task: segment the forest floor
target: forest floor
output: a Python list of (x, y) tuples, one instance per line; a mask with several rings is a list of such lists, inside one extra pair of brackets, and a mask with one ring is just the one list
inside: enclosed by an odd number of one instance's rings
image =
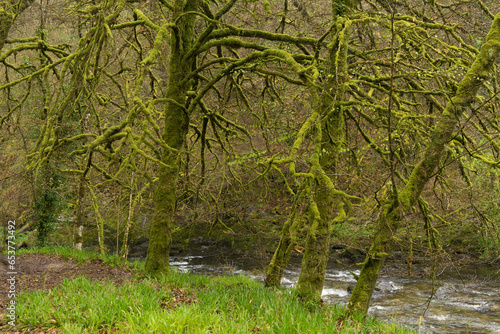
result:
[[(132, 269), (125, 266), (117, 267), (106, 264), (100, 259), (88, 259), (81, 264), (65, 258), (61, 255), (43, 254), (23, 254), (16, 257), (16, 292), (42, 290), (48, 291), (62, 284), (65, 279), (69, 280), (79, 276), (84, 276), (93, 281), (103, 282), (108, 281), (118, 284), (122, 284), (132, 278)], [(9, 284), (7, 280), (9, 278), (7, 265), (0, 263), (0, 318), (4, 317), (3, 316), (8, 299)], [(393, 260), (383, 267), (386, 273), (400, 274), (407, 269), (403, 261)], [(463, 255), (454, 257), (454, 264), (468, 264), (474, 261)], [(412, 274), (419, 277), (428, 273), (423, 268), (419, 268)]]
[[(122, 284), (132, 278), (132, 269), (125, 267), (113, 267), (104, 263), (99, 259), (88, 260), (82, 263), (77, 263), (71, 260), (65, 258), (61, 255), (39, 254), (23, 254), (16, 257), (16, 291), (16, 295), (20, 292), (40, 290), (48, 291), (62, 284), (64, 280), (68, 280), (80, 276), (84, 276), (93, 281), (97, 281), (101, 282), (110, 281), (116, 284)], [(7, 280), (11, 275), (6, 274), (9, 272), (7, 267), (4, 263), (0, 263), (0, 319), (4, 317), (8, 300), (9, 283)]]
[[(112, 266), (97, 258), (89, 259), (82, 261), (75, 261), (67, 258), (62, 255), (44, 254), (21, 254), (16, 257), (16, 299), (20, 292), (37, 291), (44, 291), (50, 294), (51, 290), (59, 287), (67, 280), (71, 280), (80, 276), (86, 277), (89, 281), (102, 283), (109, 282), (118, 286), (134, 281), (133, 269), (129, 266)], [(9, 289), (9, 270), (4, 260), (0, 258), (0, 295), (0, 319), (4, 319), (7, 311), (6, 306), (9, 301), (8, 293)], [(384, 268), (385, 274), (403, 273), (407, 269), (403, 261), (392, 260)], [(183, 294), (184, 289), (174, 289), (173, 293), (176, 297), (176, 305), (182, 304), (184, 300), (190, 301)], [(51, 328), (47, 330), (26, 330), (22, 333), (59, 333), (61, 328)], [(454, 257), (455, 264), (461, 264), (468, 263), (470, 259), (462, 254)], [(425, 268), (415, 269), (412, 274), (416, 276), (429, 275)], [(11, 330), (9, 333), (18, 333)]]
[(378, 322), (374, 319), (364, 317), (347, 321), (345, 312), (342, 308), (320, 304), (316, 305), (304, 303), (293, 294), (284, 294), (278, 290), (266, 289), (261, 284), (243, 276), (211, 277), (173, 273), (162, 280), (151, 280), (139, 274), (129, 265), (110, 264), (98, 258), (83, 259), (70, 256), (32, 253), (16, 255), (16, 299), (21, 307), (18, 321), (19, 329), (10, 327), (7, 322), (9, 296), (8, 269), (4, 257), (0, 258), (0, 332), (5, 333), (158, 333), (177, 333), (186, 330), (191, 333), (219, 332), (224, 333), (297, 332), (325, 332), (333, 326), (343, 333), (363, 328), (368, 332), (412, 333), (411, 329), (396, 324)]

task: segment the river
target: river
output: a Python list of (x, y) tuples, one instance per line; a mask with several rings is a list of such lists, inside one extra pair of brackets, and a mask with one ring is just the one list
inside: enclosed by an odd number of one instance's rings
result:
[[(421, 275), (410, 276), (406, 275), (403, 265), (389, 263), (380, 278), (368, 313), (386, 321), (395, 321), (414, 328), (421, 333), (500, 333), (500, 269), (487, 266), (473, 266), (461, 267), (458, 273), (454, 268), (442, 269), (438, 274), (437, 290), (431, 299), (433, 285), (427, 274), (429, 268), (415, 267), (414, 271)], [(264, 281), (263, 264), (252, 259), (221, 253), (207, 249), (205, 250), (190, 251), (189, 255), (171, 256), (171, 265), (180, 271), (206, 275), (239, 274), (248, 276), (258, 281)], [(355, 280), (346, 268), (333, 261), (328, 266), (325, 284), (322, 296), (325, 302), (345, 304), (349, 297), (348, 288), (354, 286)], [(300, 268), (300, 259), (292, 258), (291, 263), (285, 271), (281, 284), (286, 287), (292, 286), (297, 282)], [(359, 273), (359, 267), (349, 267), (354, 273)]]

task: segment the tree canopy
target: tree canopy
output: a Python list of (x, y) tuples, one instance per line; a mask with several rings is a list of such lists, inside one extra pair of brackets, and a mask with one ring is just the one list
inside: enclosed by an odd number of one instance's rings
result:
[[(451, 237), (453, 222), (467, 220), (474, 231), (479, 226), (491, 260), (498, 260), (498, 216), (478, 194), (488, 182), (480, 170), (496, 175), (499, 164), (498, 70), (497, 63), (500, 41), (500, 7), (495, 1), (325, 1), (176, 0), (144, 1), (108, 0), (104, 1), (56, 2), (9, 1), (0, 6), (0, 95), (0, 123), (5, 189), (14, 189), (9, 175), (24, 174), (23, 190), (30, 195), (14, 209), (2, 208), (5, 214), (36, 222), (39, 238), (47, 238), (62, 215), (71, 216), (72, 242), (82, 248), (84, 228), (95, 231), (99, 250), (104, 253), (111, 245), (126, 258), (132, 229), (140, 230), (140, 218), (148, 229), (147, 271), (152, 274), (168, 274), (172, 234), (185, 228), (189, 240), (197, 223), (203, 224), (209, 235), (216, 227), (233, 236), (239, 233), (231, 223), (242, 223), (244, 211), (275, 211), (280, 218), (266, 220), (256, 233), (270, 233), (276, 247), (266, 274), (266, 286), (277, 286), (293, 251), (304, 253), (298, 287), (300, 295), (320, 298), (332, 241), (345, 242), (347, 224), (357, 238), (369, 234), (372, 248), (362, 245), (365, 260), (349, 305), (353, 312), (366, 312), (382, 264), (396, 247), (405, 248), (410, 273), (415, 239), (434, 256), (443, 250), (439, 228)], [(17, 26), (19, 19), (37, 24)], [(107, 231), (113, 226), (116, 241)]]

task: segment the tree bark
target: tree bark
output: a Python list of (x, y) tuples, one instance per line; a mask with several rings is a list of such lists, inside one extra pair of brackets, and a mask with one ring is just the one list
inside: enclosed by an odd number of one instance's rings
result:
[(9, 31), (18, 15), (22, 13), (26, 9), (35, 1), (33, 0), (24, 0), (18, 1), (14, 0), (10, 0), (5, 4), (2, 5), (6, 7), (0, 7), (0, 49), (1, 51), (8, 36)]
[(464, 110), (468, 108), (475, 99), (477, 92), (483, 81), (487, 79), (493, 70), (493, 66), (500, 53), (500, 13), (497, 13), (485, 42), (471, 67), (463, 79), (459, 83), (456, 95), (449, 101), (434, 128), (427, 148), (421, 161), (415, 166), (407, 183), (400, 193), (398, 198), (385, 206), (378, 221), (378, 227), (374, 240), (364, 263), (357, 283), (350, 298), (348, 307), (351, 313), (367, 313), (374, 288), (386, 256), (392, 251), (393, 243), (393, 238), (405, 214), (409, 212), (420, 196), (426, 184), (434, 175), (437, 167), (446, 150), (446, 144), (452, 140), (456, 129)]
[(332, 193), (331, 188), (333, 184), (327, 175), (316, 175), (316, 181), (317, 183), (314, 196), (314, 201), (309, 208), (309, 222), (304, 254), (299, 278), (297, 288), (300, 295), (319, 299), (323, 288), (329, 254), (331, 224), (334, 217), (336, 197)]
[[(130, 188), (130, 192), (129, 197), (128, 208), (127, 219), (124, 234), (124, 239), (122, 245), (121, 256), (126, 259), (128, 255), (128, 239), (132, 220), (133, 208), (133, 195), (134, 181), (133, 176), (134, 178), (134, 172), (131, 173)], [(118, 241), (117, 243), (117, 257), (118, 255)]]
[(348, 79), (347, 68), (347, 55), (350, 32), (350, 22), (341, 17), (337, 17), (335, 36), (329, 46), (329, 59), (327, 75), (327, 92), (320, 95), (320, 111), (323, 121), (321, 127), (322, 136), (321, 141), (318, 166), (313, 166), (313, 173), (315, 177), (315, 188), (313, 194), (313, 204), (310, 209), (309, 228), (306, 241), (306, 248), (302, 263), (298, 284), (298, 290), (301, 295), (312, 295), (319, 299), (323, 288), (327, 263), (329, 258), (331, 227), (337, 213), (340, 217), (343, 213), (342, 206), (342, 198), (335, 192), (338, 163), (342, 145), (344, 141), (344, 117), (342, 108), (339, 104), (343, 101), (345, 90), (345, 85)]
[(172, 239), (173, 217), (176, 206), (176, 192), (179, 170), (181, 151), (184, 147), (189, 127), (189, 116), (186, 111), (186, 96), (189, 88), (188, 84), (180, 85), (187, 73), (191, 72), (194, 58), (184, 59), (185, 53), (190, 49), (193, 39), (195, 15), (182, 15), (190, 11), (194, 11), (198, 8), (199, 0), (190, 0), (186, 1), (176, 0), (174, 4), (172, 22), (177, 22), (176, 28), (172, 29), (169, 62), (169, 76), (166, 94), (167, 101), (164, 112), (165, 124), (163, 132), (163, 139), (168, 148), (164, 148), (162, 152), (158, 183), (155, 192), (155, 212), (151, 224), (149, 235), (149, 243), (146, 260), (146, 271), (155, 275), (162, 273), (168, 275), (169, 271), (169, 253)]
[[(342, 100), (345, 92), (345, 83), (348, 79), (347, 72), (347, 55), (350, 27), (350, 23), (342, 17), (337, 17), (335, 32), (337, 33), (329, 46), (329, 60), (325, 89), (311, 92), (314, 100), (313, 107), (321, 116), (322, 120), (320, 129), (317, 129), (319, 137), (316, 143), (311, 172), (314, 179), (310, 188), (312, 200), (309, 206), (309, 213), (304, 257), (303, 257), (297, 289), (301, 295), (316, 298), (320, 298), (323, 287), (327, 264), (329, 256), (331, 227), (337, 211), (340, 218), (344, 212), (342, 208), (343, 204), (340, 194), (335, 190), (336, 174), (341, 147), (344, 140), (344, 130), (343, 111), (339, 104)], [(291, 225), (287, 223), (284, 227), (280, 241), (269, 267), (265, 280), (266, 286), (279, 285), (283, 271), (288, 263), (296, 238), (289, 230)]]
[[(297, 202), (289, 218), (285, 223), (282, 229), (280, 240), (272, 259), (269, 265), (264, 282), (265, 286), (269, 287), (273, 286), (276, 287), (280, 286), (282, 276), (285, 268), (288, 264), (293, 250), (296, 245), (298, 236), (303, 228), (305, 218), (304, 216), (308, 212), (299, 212), (299, 208)], [(303, 191), (301, 188), (298, 192), (297, 197), (300, 197)]]
[(79, 182), (78, 192), (77, 192), (76, 215), (74, 225), (75, 230), (76, 228), (76, 234), (74, 240), (74, 244), (76, 249), (81, 251), (83, 246), (84, 214), (84, 206), (85, 190), (86, 184), (85, 179), (86, 178), (82, 177)]

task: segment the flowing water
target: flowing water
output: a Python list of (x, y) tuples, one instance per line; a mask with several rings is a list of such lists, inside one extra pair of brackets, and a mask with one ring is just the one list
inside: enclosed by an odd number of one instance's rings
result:
[[(388, 270), (380, 278), (373, 297), (369, 313), (380, 319), (395, 321), (412, 327), (423, 333), (500, 333), (500, 273), (498, 268), (473, 266), (461, 268), (459, 274), (456, 270), (446, 269), (439, 273), (437, 290), (431, 299), (433, 285), (427, 274), (416, 277), (404, 274), (404, 270), (396, 265), (387, 264)], [(239, 274), (248, 276), (258, 281), (264, 281), (264, 275), (257, 265), (250, 259), (240, 259), (235, 256), (226, 256), (206, 250), (205, 251), (191, 252), (191, 256), (175, 256), (171, 258), (171, 265), (180, 271), (206, 275), (231, 274)], [(327, 269), (325, 285), (322, 296), (326, 302), (345, 304), (350, 296), (349, 290), (356, 281), (346, 268), (332, 262)], [(300, 265), (300, 259), (292, 259), (290, 266), (285, 270), (282, 285), (288, 287), (293, 286), (298, 280)], [(358, 275), (359, 267), (348, 268)], [(424, 273), (426, 268), (415, 268), (416, 272)]]

